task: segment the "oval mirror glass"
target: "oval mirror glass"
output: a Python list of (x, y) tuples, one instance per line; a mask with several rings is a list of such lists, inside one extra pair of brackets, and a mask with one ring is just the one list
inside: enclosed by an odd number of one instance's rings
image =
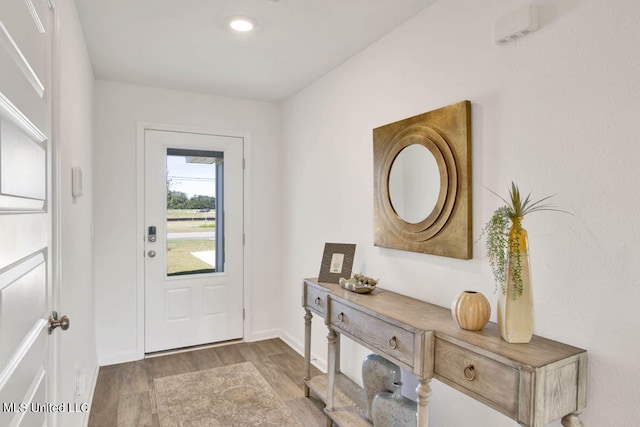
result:
[(391, 205), (402, 220), (414, 224), (421, 222), (429, 216), (435, 207), (440, 193), (440, 173), (435, 157), (426, 147), (420, 144), (413, 144), (402, 149), (392, 164), (389, 179), (389, 192)]

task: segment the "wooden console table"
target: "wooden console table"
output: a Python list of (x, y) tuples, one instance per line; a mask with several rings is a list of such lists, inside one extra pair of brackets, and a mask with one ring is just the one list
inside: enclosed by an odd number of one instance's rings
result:
[[(527, 344), (510, 344), (501, 339), (496, 324), (490, 323), (481, 331), (475, 332), (463, 330), (454, 322), (448, 309), (379, 288), (370, 294), (362, 295), (344, 290), (338, 284), (320, 283), (315, 279), (305, 279), (303, 285), (303, 306), (305, 310), (305, 396), (312, 392), (325, 402), (328, 426), (333, 422), (340, 426), (371, 425), (361, 416), (359, 408), (365, 407), (365, 397), (361, 389), (340, 372), (340, 335), (345, 335), (417, 376), (418, 427), (428, 427), (428, 400), (431, 393), (429, 382), (434, 378), (501, 412), (524, 426), (541, 427), (561, 417), (563, 427), (583, 426), (577, 414), (586, 407), (586, 388), (587, 354), (584, 350), (537, 336)], [(328, 328), (328, 374), (310, 377), (310, 345), (312, 312), (322, 317)]]

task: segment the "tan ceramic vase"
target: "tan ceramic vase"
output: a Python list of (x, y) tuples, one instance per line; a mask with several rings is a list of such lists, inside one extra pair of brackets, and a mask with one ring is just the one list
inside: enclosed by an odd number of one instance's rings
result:
[(454, 298), (451, 308), (452, 316), (461, 328), (468, 330), (477, 331), (483, 329), (488, 322), (490, 317), (491, 309), (490, 304), (486, 297), (481, 293), (473, 291), (463, 291)]
[[(512, 226), (510, 230), (509, 241), (510, 248), (507, 261), (507, 270), (505, 274), (506, 282), (506, 293), (499, 296), (497, 319), (502, 338), (509, 343), (527, 343), (531, 340), (533, 329), (533, 303), (527, 231), (521, 225), (522, 218), (512, 219)], [(522, 286), (521, 295), (514, 278), (514, 267), (518, 262)], [(516, 250), (519, 249), (519, 262)]]

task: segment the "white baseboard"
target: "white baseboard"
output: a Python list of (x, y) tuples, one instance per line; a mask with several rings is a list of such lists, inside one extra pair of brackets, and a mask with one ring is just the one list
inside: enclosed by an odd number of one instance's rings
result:
[(84, 419), (83, 426), (88, 427), (89, 420), (90, 416), (90, 412), (92, 405), (93, 400), (100, 366), (97, 363), (94, 368), (93, 373), (90, 380), (90, 384), (87, 385), (89, 392), (88, 398), (86, 403), (87, 403), (90, 410), (84, 413)]
[(279, 332), (279, 338), (283, 340), (284, 342), (298, 353), (301, 355), (304, 355), (304, 348), (303, 343), (302, 343), (289, 334), (285, 332), (281, 329)]
[(281, 329), (272, 329), (268, 330), (253, 332), (249, 336), (245, 337), (245, 341), (252, 342), (264, 340), (276, 338), (280, 338), (281, 333)]
[(129, 351), (98, 356), (98, 362), (99, 366), (107, 366), (117, 364), (130, 362), (144, 359), (144, 354), (140, 354), (137, 350), (135, 351)]
[[(289, 334), (285, 333), (284, 331), (280, 330), (279, 338), (281, 339), (288, 345), (298, 353), (304, 357), (304, 345), (299, 341)], [(313, 352), (312, 351), (311, 358), (311, 363), (320, 370), (325, 373), (327, 372), (327, 361), (325, 357), (322, 357)]]

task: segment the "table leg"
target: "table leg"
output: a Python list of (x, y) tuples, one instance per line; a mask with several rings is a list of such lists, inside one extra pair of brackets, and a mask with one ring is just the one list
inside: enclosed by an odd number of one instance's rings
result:
[(306, 382), (310, 380), (311, 367), (311, 322), (313, 316), (309, 310), (305, 310), (305, 316), (304, 314), (305, 324), (305, 335), (304, 362), (304, 381), (305, 379), (304, 388), (304, 393), (305, 397), (309, 397), (310, 393), (309, 387)]
[(334, 411), (334, 390), (336, 370), (336, 349), (337, 335), (335, 331), (329, 326), (329, 331), (327, 336), (328, 344), (328, 383), (327, 398), (326, 411)]
[(564, 427), (583, 427), (583, 423), (582, 422), (579, 418), (579, 413), (572, 413), (567, 415), (562, 418), (561, 423)]
[(417, 421), (418, 427), (428, 427), (428, 407), (429, 399), (432, 393), (429, 383), (430, 383), (431, 379), (427, 379), (419, 378), (419, 383), (416, 389), (417, 397)]
[(340, 340), (341, 334), (337, 332), (336, 331), (337, 337), (336, 336), (335, 352), (336, 356), (335, 361), (335, 371), (337, 375), (341, 372), (340, 363), (340, 356), (341, 338)]

